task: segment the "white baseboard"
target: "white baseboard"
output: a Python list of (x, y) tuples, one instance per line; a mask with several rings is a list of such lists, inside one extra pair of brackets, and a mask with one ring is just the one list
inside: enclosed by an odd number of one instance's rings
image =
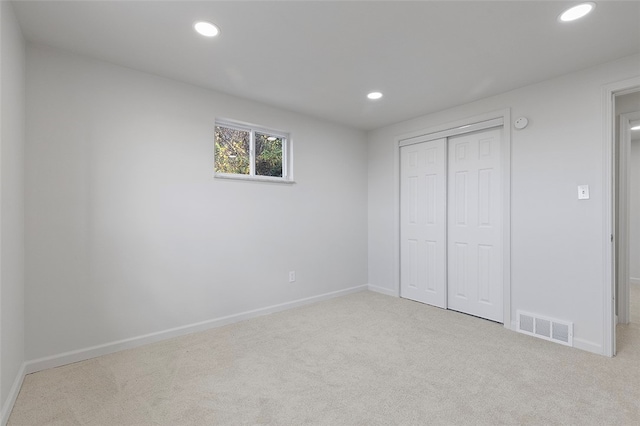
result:
[(26, 362), (25, 368), (26, 374), (35, 372), (93, 358), (127, 349), (134, 348), (168, 339), (230, 324), (265, 315), (353, 293), (366, 290), (368, 285), (363, 285), (345, 289), (306, 298), (267, 307), (218, 318), (161, 331), (144, 335), (68, 352)]
[(24, 380), (26, 368), (26, 363), (23, 363), (19, 370), (17, 375), (11, 388), (8, 396), (2, 408), (0, 419), (0, 425), (5, 426), (7, 423), (12, 410), (15, 403)]
[(603, 349), (602, 345), (589, 341), (579, 338), (573, 337), (573, 347), (589, 352), (601, 355), (603, 355)]
[(395, 297), (398, 297), (397, 291), (369, 284), (368, 285), (368, 290), (382, 294)]
[(640, 278), (630, 277), (629, 282), (632, 285), (640, 286)]
[[(590, 352), (601, 355), (603, 354), (602, 350), (602, 346), (593, 342), (589, 341), (579, 338), (573, 337), (573, 343), (572, 347)], [(512, 331), (517, 332), (517, 319), (511, 322)]]

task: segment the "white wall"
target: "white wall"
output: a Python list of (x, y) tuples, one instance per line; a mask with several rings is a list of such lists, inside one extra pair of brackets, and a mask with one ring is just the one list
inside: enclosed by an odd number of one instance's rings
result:
[[(512, 247), (512, 296), (511, 303), (513, 320), (518, 309), (575, 322), (574, 346), (601, 353), (603, 341), (603, 252), (606, 239), (603, 234), (603, 220), (604, 202), (602, 194), (603, 170), (602, 85), (636, 76), (640, 66), (640, 56), (634, 56), (486, 99), (377, 130), (368, 135), (369, 180), (369, 284), (393, 292), (398, 281), (394, 271), (396, 257), (394, 219), (395, 210), (394, 140), (396, 136), (504, 108), (511, 108), (511, 117), (527, 116), (530, 125), (523, 131), (512, 131), (512, 221), (511, 225)], [(586, 201), (577, 200), (577, 184), (590, 185), (591, 199)]]
[(632, 140), (631, 147), (631, 153), (629, 162), (630, 176), (630, 234), (630, 264), (629, 269), (632, 284), (640, 285), (640, 139)]
[(24, 205), (23, 189), (25, 86), (24, 74), (25, 66), (25, 45), (10, 2), (0, 1), (0, 8), (0, 133), (0, 407), (1, 411), (0, 422), (5, 421), (13, 400), (17, 395), (17, 386), (22, 378), (21, 370), (24, 360)]
[[(37, 359), (318, 295), (367, 284), (367, 207), (366, 136), (363, 132), (144, 73), (30, 44), (27, 49), (26, 249), (26, 359)], [(295, 185), (233, 181), (212, 178), (214, 118), (231, 118), (291, 132), (294, 148)], [(297, 271), (297, 283), (288, 283), (289, 270)]]

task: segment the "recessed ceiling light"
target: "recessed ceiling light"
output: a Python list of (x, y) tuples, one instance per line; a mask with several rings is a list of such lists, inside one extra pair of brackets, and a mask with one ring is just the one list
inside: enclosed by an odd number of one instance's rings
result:
[(219, 31), (218, 27), (213, 24), (209, 22), (203, 21), (199, 21), (194, 24), (194, 29), (200, 34), (207, 37), (213, 37), (218, 35), (220, 31)]
[(375, 100), (379, 99), (383, 97), (383, 94), (380, 92), (372, 92), (367, 95), (367, 97), (368, 99)]
[(592, 11), (596, 7), (595, 3), (591, 2), (588, 2), (579, 4), (568, 9), (559, 16), (559, 20), (563, 22), (568, 22), (576, 20), (583, 17)]

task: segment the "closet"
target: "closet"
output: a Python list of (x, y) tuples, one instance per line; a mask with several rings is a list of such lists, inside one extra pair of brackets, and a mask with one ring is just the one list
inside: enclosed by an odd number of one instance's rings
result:
[(400, 143), (400, 296), (443, 308), (454, 310), (503, 323), (503, 217), (502, 126), (485, 123), (478, 126), (468, 126), (469, 130), (460, 129), (445, 137), (435, 138), (431, 135), (405, 140)]

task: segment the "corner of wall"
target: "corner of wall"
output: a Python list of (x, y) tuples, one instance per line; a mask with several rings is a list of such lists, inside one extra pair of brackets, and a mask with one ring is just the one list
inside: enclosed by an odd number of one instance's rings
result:
[(393, 289), (389, 289), (369, 284), (368, 283), (367, 287), (369, 291), (371, 291), (385, 295), (391, 296), (394, 297), (398, 297), (397, 291)]
[(0, 180), (2, 184), (0, 193), (0, 425), (6, 424), (20, 389), (24, 376), (25, 367), (24, 358), (24, 171), (25, 121), (26, 86), (25, 82), (26, 46), (21, 30), (10, 1), (0, 1)]
[(16, 401), (26, 374), (26, 363), (23, 363), (15, 379), (7, 397), (6, 400), (1, 408), (0, 415), (0, 426), (5, 426), (8, 421)]

